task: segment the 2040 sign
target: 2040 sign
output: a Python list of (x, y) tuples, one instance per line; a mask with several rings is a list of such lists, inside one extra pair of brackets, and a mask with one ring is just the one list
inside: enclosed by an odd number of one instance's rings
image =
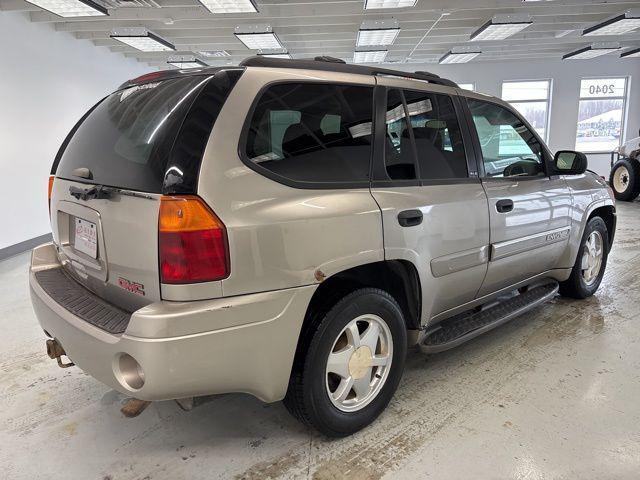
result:
[(580, 96), (582, 98), (620, 98), (625, 95), (626, 85), (626, 78), (602, 78), (600, 79), (584, 79), (581, 81)]
[(589, 90), (589, 95), (594, 96), (610, 96), (616, 94), (615, 84), (599, 84), (595, 85), (589, 85), (588, 92)]

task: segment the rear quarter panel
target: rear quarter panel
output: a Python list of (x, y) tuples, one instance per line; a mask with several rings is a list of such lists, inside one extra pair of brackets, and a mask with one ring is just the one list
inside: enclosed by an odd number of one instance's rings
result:
[(230, 95), (217, 120), (205, 151), (199, 178), (198, 193), (211, 207), (227, 227), (230, 249), (231, 275), (221, 283), (223, 295), (227, 296), (301, 286), (317, 283), (316, 273), (319, 269), (326, 277), (350, 267), (384, 259), (381, 213), (368, 188), (325, 190), (299, 189), (283, 185), (259, 174), (244, 164), (239, 155), (239, 145), (243, 126), (254, 99), (266, 84), (277, 81), (305, 81), (355, 83), (374, 86), (373, 77), (326, 72), (279, 69), (248, 68)]

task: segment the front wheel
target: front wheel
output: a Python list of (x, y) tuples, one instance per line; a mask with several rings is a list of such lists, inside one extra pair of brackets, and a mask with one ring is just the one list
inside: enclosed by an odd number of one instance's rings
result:
[(613, 190), (616, 199), (622, 201), (633, 201), (640, 193), (640, 163), (634, 160), (623, 158), (613, 165), (610, 176), (610, 185)]
[(296, 355), (288, 391), (284, 402), (289, 411), (300, 420), (328, 436), (340, 437), (352, 434), (370, 424), (387, 406), (397, 388), (403, 371), (407, 348), (406, 328), (401, 309), (393, 298), (387, 293), (378, 289), (366, 288), (351, 293), (338, 302), (319, 322), (315, 331), (307, 331), (312, 336), (309, 344)]
[(586, 298), (594, 294), (599, 287), (605, 271), (608, 255), (609, 236), (605, 222), (599, 217), (592, 217), (586, 226), (576, 260), (569, 279), (560, 283), (560, 295), (581, 299)]

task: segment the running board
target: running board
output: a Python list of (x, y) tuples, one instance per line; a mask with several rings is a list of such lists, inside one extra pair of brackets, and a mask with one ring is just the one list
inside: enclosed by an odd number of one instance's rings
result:
[(419, 342), (419, 346), (423, 353), (429, 354), (441, 352), (458, 346), (480, 335), (509, 321), (551, 299), (555, 296), (559, 288), (558, 282), (553, 281), (532, 286), (525, 291), (501, 302), (478, 311), (473, 310), (462, 313), (444, 321), (426, 332)]

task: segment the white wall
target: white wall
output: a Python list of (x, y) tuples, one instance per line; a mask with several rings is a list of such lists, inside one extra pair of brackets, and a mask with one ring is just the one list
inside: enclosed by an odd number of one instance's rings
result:
[(0, 64), (0, 249), (50, 232), (47, 205), (47, 180), (52, 162), (60, 144), (78, 119), (96, 102), (126, 80), (151, 70), (149, 66), (95, 46), (91, 42), (77, 39), (70, 34), (55, 31), (47, 24), (32, 23), (21, 13), (0, 12), (0, 42), (3, 52)]
[[(621, 59), (614, 55), (587, 61), (539, 61), (494, 63), (482, 62), (456, 65), (410, 64), (411, 71), (426, 70), (451, 79), (460, 83), (468, 83), (475, 82), (477, 91), (500, 97), (503, 80), (524, 80), (553, 79), (552, 103), (550, 115), (550, 125), (549, 146), (554, 151), (565, 149), (575, 149), (580, 81), (582, 77), (631, 76), (630, 87), (630, 100), (627, 105), (626, 138), (630, 139), (638, 136), (640, 125), (640, 59)], [(608, 178), (610, 158), (609, 154), (591, 154), (589, 158), (589, 168)], [(409, 65), (403, 65), (406, 70)]]

